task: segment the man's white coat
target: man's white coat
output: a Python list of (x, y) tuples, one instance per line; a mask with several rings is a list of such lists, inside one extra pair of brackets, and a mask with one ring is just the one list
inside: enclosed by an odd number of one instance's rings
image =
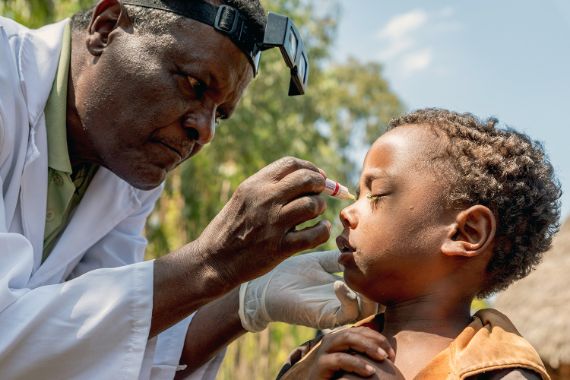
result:
[[(142, 235), (145, 221), (162, 189), (149, 191), (137, 190), (104, 168), (99, 169), (63, 234), (45, 262), (41, 263), (46, 211), (47, 183), (47, 148), (44, 109), (55, 75), (60, 53), (64, 21), (35, 31), (29, 30), (8, 19), (0, 17), (0, 329), (0, 378), (12, 379), (172, 379), (176, 368), (189, 318), (148, 342), (153, 294), (153, 261), (142, 262), (147, 241)], [(213, 378), (222, 358), (218, 357), (199, 371), (193, 378)]]

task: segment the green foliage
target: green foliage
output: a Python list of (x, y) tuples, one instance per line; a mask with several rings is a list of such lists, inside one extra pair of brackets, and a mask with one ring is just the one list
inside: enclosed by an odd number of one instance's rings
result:
[(248, 334), (229, 346), (223, 364), (217, 377), (220, 380), (255, 379), (271, 379), (275, 378), (279, 370), (285, 362), (294, 347), (315, 337), (315, 331), (307, 327), (286, 325), (282, 323), (275, 323), (269, 328), (257, 334)]
[(36, 28), (51, 22), (59, 20), (68, 17), (78, 10), (89, 6), (93, 4), (93, 0), (0, 0), (0, 14), (5, 17), (11, 18), (20, 23), (32, 28)]
[[(306, 96), (288, 97), (288, 72), (277, 49), (269, 50), (262, 57), (261, 72), (250, 86), (233, 118), (220, 124), (214, 142), (195, 157), (173, 172), (168, 178), (165, 191), (147, 224), (146, 232), (149, 243), (147, 258), (159, 257), (197, 237), (230, 197), (241, 181), (274, 160), (287, 155), (291, 155), (312, 161), (327, 172), (330, 177), (352, 185), (362, 163), (353, 160), (355, 149), (364, 149), (384, 131), (388, 120), (402, 112), (402, 105), (383, 78), (380, 65), (376, 63), (363, 63), (353, 59), (341, 64), (332, 62), (330, 55), (333, 47), (339, 10), (331, 5), (328, 11), (318, 10), (313, 2), (302, 0), (265, 0), (264, 5), (267, 10), (292, 16), (299, 28), (309, 50), (310, 64), (309, 87)], [(230, 346), (219, 379), (264, 379), (273, 378), (291, 350), (300, 343), (314, 336), (314, 331), (308, 328), (275, 324), (261, 334), (248, 334)], [(93, 3), (89, 0), (0, 0), (0, 13), (33, 28), (69, 16), (74, 12)], [(331, 198), (325, 218), (336, 223), (332, 234), (340, 229), (337, 215), (344, 203)], [(325, 247), (334, 247), (334, 238)]]

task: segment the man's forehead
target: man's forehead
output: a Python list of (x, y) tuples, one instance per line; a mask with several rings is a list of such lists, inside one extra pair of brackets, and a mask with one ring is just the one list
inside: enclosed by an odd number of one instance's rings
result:
[(306, 50), (298, 30), (293, 22), (289, 17), (270, 12), (267, 16), (263, 15), (263, 11), (260, 4), (256, 2), (249, 5), (242, 3), (236, 7), (224, 4), (216, 5), (211, 2), (203, 0), (186, 1), (180, 0), (122, 0), (124, 4), (135, 5), (142, 7), (156, 9), (180, 15), (212, 27), (216, 31), (230, 39), (243, 53), (249, 62), (255, 76), (258, 71), (261, 52), (268, 49), (279, 47), (284, 60), (290, 71), (289, 96), (304, 95), (307, 85), (309, 70), (309, 63)]
[[(179, 67), (187, 70), (198, 71), (206, 75), (212, 75), (211, 81), (217, 86), (223, 86), (229, 81), (233, 81), (244, 75), (244, 71), (249, 70), (253, 74), (247, 58), (243, 52), (233, 44), (230, 39), (219, 33), (209, 26), (190, 19), (186, 19), (176, 23), (170, 28), (169, 43), (165, 44), (159, 43), (157, 48), (165, 50), (165, 58), (173, 62)], [(199, 78), (204, 80), (207, 78)]]

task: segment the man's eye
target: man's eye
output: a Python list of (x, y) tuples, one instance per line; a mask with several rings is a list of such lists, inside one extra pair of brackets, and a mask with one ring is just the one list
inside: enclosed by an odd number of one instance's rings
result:
[(206, 84), (201, 81), (191, 76), (187, 75), (186, 77), (189, 84), (192, 89), (198, 97), (202, 96), (206, 90)]

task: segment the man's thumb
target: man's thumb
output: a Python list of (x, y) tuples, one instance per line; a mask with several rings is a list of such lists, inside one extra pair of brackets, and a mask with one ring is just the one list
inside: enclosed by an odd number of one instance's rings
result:
[(336, 296), (340, 302), (340, 307), (337, 313), (337, 321), (340, 325), (348, 323), (353, 322), (359, 317), (359, 304), (357, 294), (348, 287), (343, 281), (338, 280), (334, 282), (334, 288)]
[(379, 305), (375, 302), (370, 300), (363, 296), (364, 295), (359, 294), (358, 299), (359, 299), (360, 311), (359, 319), (362, 319), (369, 316), (377, 313), (378, 311), (378, 307)]

